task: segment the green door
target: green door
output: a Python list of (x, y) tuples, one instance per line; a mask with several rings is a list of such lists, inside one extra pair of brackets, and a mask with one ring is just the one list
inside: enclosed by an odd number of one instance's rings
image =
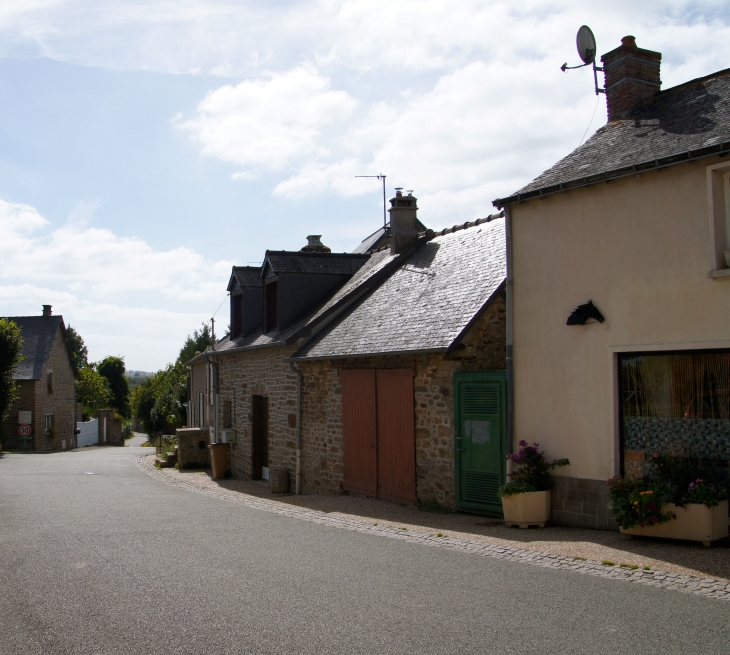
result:
[(506, 464), (506, 372), (455, 373), (455, 426), (456, 502), (457, 510), (487, 514), (502, 517), (502, 506), (496, 490), (505, 482)]

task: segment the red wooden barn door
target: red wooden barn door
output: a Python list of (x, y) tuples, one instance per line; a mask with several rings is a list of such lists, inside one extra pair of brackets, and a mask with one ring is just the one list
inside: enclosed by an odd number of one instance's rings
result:
[(342, 395), (344, 466), (344, 489), (372, 496), (377, 495), (377, 459), (376, 382), (374, 369), (345, 369), (341, 371)]
[(378, 456), (377, 460), (378, 482), (378, 497), (397, 501), (416, 502), (416, 490), (413, 369), (382, 369), (376, 371), (377, 403), (377, 418)]

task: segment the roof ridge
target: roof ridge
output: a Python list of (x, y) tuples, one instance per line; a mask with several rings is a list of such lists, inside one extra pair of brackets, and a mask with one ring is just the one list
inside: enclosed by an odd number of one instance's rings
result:
[(308, 256), (306, 257), (316, 256), (320, 257), (324, 256), (337, 257), (370, 257), (367, 253), (332, 252), (316, 252), (302, 251), (270, 250), (266, 249), (266, 254), (289, 255)]
[(660, 90), (651, 97), (655, 99), (669, 93), (675, 92), (702, 82), (724, 76), (730, 74), (730, 68), (727, 68), (708, 75), (684, 82), (676, 86)]

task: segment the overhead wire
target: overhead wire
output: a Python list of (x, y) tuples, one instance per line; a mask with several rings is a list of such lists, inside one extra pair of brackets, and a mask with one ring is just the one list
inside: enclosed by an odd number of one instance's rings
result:
[(600, 101), (600, 95), (598, 95), (596, 104), (593, 111), (590, 121), (579, 144), (579, 148), (580, 147), (585, 139), (586, 136), (592, 124), (598, 105)]

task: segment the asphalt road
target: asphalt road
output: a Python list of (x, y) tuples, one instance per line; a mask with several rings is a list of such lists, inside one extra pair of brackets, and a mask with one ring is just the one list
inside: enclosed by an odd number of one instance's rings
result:
[(633, 584), (487, 558), (332, 528), (243, 507), (155, 481), (134, 466), (133, 456), (146, 451), (138, 448), (98, 448), (50, 454), (7, 454), (0, 459), (0, 654), (57, 655), (312, 653), (497, 653), (501, 654), (678, 653), (730, 654), (730, 603)]

